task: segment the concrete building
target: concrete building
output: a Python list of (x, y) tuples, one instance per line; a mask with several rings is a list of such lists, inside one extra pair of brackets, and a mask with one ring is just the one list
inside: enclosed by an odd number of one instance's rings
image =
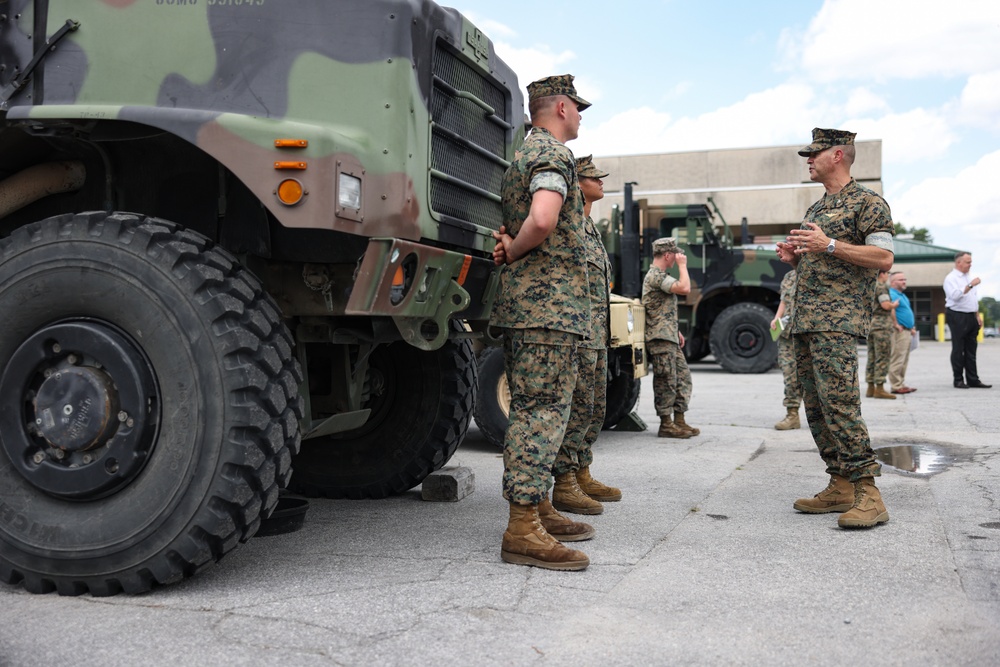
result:
[[(610, 175), (604, 179), (605, 198), (595, 203), (591, 214), (596, 221), (611, 219), (612, 207), (624, 205), (624, 183), (633, 182), (633, 200), (650, 204), (704, 204), (711, 198), (735, 239), (739, 239), (742, 218), (746, 218), (754, 246), (769, 247), (786, 236), (789, 230), (800, 225), (806, 209), (823, 195), (822, 186), (809, 180), (806, 159), (796, 154), (801, 145), (640, 155), (594, 157), (595, 164)], [(897, 242), (895, 270), (906, 270), (909, 283), (907, 292), (917, 314), (917, 325), (924, 337), (932, 336), (937, 313), (944, 313), (943, 279), (952, 267), (955, 250), (900, 238)], [(858, 141), (852, 174), (859, 183), (882, 195), (882, 141)]]

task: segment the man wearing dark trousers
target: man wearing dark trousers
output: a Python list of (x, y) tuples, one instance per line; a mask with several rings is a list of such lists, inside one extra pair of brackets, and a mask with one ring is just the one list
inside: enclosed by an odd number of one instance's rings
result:
[(978, 288), (981, 278), (969, 276), (972, 262), (970, 253), (962, 251), (955, 254), (955, 269), (946, 276), (943, 286), (946, 300), (946, 321), (951, 333), (952, 350), (950, 359), (953, 373), (954, 387), (959, 389), (974, 388), (988, 388), (992, 386), (981, 381), (978, 374), (976, 357), (977, 351), (977, 338), (982, 322), (978, 307)]

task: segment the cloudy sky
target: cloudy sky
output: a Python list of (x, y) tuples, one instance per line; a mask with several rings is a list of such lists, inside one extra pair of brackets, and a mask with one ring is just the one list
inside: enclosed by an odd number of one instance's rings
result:
[(928, 227), (936, 244), (973, 251), (973, 274), (982, 277), (981, 296), (1000, 296), (1000, 0), (664, 0), (503, 0), (438, 0), (461, 11), (493, 39), (498, 54), (516, 69), (521, 85), (553, 73), (574, 73), (579, 93), (595, 105), (585, 112), (580, 136), (571, 146), (576, 154), (616, 155), (809, 143), (811, 127), (835, 127), (858, 132), (859, 138), (883, 140), (883, 185), (895, 220), (909, 227)]

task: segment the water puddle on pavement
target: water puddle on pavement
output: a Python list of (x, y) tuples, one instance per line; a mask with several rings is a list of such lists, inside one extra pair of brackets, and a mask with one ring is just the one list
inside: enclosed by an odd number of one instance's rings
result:
[(903, 474), (919, 476), (930, 476), (944, 471), (957, 463), (971, 461), (975, 450), (961, 447), (936, 443), (922, 443), (924, 444), (903, 445), (873, 448), (877, 458), (883, 465)]

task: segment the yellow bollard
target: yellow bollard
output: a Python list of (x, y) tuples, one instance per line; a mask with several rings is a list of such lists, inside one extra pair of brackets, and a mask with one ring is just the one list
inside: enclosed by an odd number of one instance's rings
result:
[(937, 342), (945, 342), (945, 317), (944, 313), (939, 313), (937, 317)]

